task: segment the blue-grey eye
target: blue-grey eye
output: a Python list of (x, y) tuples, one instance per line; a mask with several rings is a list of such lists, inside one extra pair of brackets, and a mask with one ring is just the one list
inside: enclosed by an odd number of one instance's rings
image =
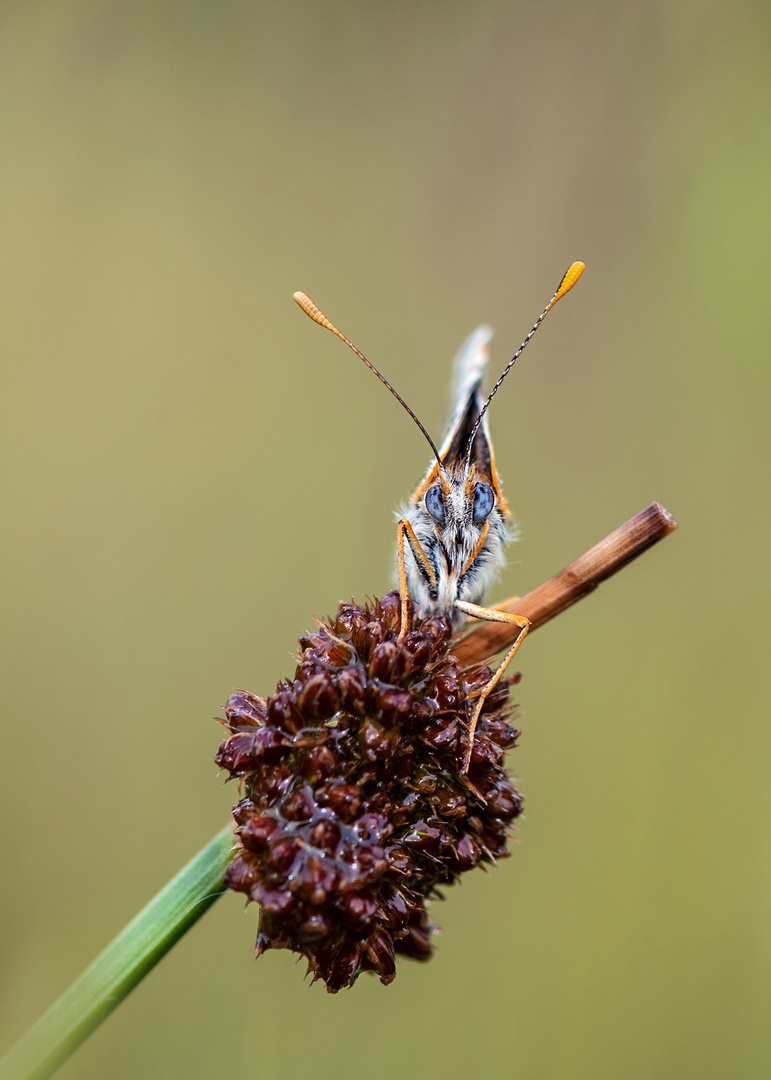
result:
[(425, 505), (430, 515), (438, 521), (444, 520), (445, 514), (445, 510), (440, 487), (436, 485), (426, 491), (425, 501)]
[(490, 486), (484, 483), (477, 483), (475, 488), (473, 508), (473, 517), (475, 521), (482, 521), (486, 519), (494, 507), (495, 500), (493, 491)]

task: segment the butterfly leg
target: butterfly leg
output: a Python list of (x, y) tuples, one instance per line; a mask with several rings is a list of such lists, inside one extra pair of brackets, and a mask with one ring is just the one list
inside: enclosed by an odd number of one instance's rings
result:
[(406, 633), (409, 626), (409, 596), (405, 560), (405, 535), (419, 571), (430, 586), (436, 587), (436, 578), (432, 567), (409, 521), (405, 519), (400, 519), (397, 524), (397, 543), (399, 586), (401, 605), (401, 629), (397, 640), (401, 641)]
[(457, 600), (454, 605), (467, 614), (484, 621), (504, 622), (520, 627), (520, 632), (498, 669), (480, 693), (469, 727), (469, 739), (464, 758), (462, 772), (468, 772), (474, 741), (475, 732), (485, 701), (498, 683), (528, 632), (531, 623), (526, 617)]

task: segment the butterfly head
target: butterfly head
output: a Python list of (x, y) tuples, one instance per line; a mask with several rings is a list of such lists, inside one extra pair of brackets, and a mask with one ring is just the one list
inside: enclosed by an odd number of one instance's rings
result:
[[(461, 437), (431, 468), (410, 499), (411, 516), (419, 519), (420, 532), (430, 531), (439, 543), (452, 565), (465, 562), (474, 550), (483, 545), (492, 526), (495, 535), (505, 529), (510, 517), (508, 504), (503, 496), (494, 464), (489, 434), (485, 427), (475, 435), (473, 460), (467, 461), (467, 448)], [(474, 401), (476, 393), (468, 399), (469, 415), (478, 416), (481, 403)]]

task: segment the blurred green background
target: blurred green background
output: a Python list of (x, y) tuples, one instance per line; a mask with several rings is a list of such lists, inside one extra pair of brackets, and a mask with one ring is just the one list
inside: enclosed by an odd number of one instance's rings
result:
[(523, 739), (511, 762), (528, 804), (511, 860), (453, 890), (431, 912), (446, 931), (429, 966), (403, 963), (391, 988), (366, 978), (336, 998), (306, 984), (288, 952), (251, 960), (257, 911), (227, 896), (61, 1071), (62, 1078), (317, 1077), (532, 1078), (765, 1077), (771, 1067), (768, 532), (770, 306), (764, 285), (771, 239), (771, 10), (761, 1), (471, 3), (5, 2), (2, 11), (2, 696), (0, 1049), (11, 1044), (157, 889), (226, 821), (237, 790), (223, 787), (211, 760), (223, 732), (211, 721), (235, 685), (266, 693), (291, 670), (296, 638), (339, 600), (391, 587), (395, 508), (425, 471), (429, 453), (417, 430), (360, 362), (296, 309), (290, 294), (305, 289), (392, 380), (436, 436), (446, 413), (450, 359), (467, 333), (483, 320), (496, 327), (493, 368), (505, 365), (573, 258), (588, 262), (585, 278), (545, 325), (491, 410), (497, 460), (522, 533), (494, 599), (534, 587), (655, 497), (679, 519), (680, 531), (528, 642), (519, 657)]

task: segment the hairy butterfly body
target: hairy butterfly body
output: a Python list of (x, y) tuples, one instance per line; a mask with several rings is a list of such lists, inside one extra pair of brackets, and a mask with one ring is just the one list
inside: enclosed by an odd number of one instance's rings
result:
[(453, 393), (453, 413), (437, 459), (432, 464), (401, 515), (408, 541), (413, 535), (425, 557), (425, 562), (410, 543), (405, 558), (406, 585), (420, 616), (439, 614), (449, 617), (455, 631), (466, 621), (467, 613), (455, 605), (458, 600), (479, 605), (500, 570), (510, 532), (510, 512), (497, 476), (486, 415), (473, 438), (468, 464), (466, 459), (471, 433), (483, 407), (482, 382), (489, 357), (492, 330), (482, 326), (469, 337), (456, 357)]

